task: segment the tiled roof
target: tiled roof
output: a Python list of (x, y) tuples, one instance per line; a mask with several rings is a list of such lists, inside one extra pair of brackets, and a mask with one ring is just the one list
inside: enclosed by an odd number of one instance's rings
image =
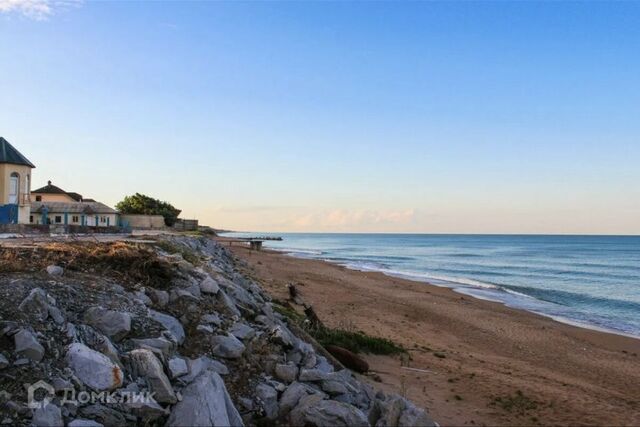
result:
[(0, 137), (0, 163), (4, 163), (28, 166), (32, 168), (36, 168), (33, 164), (5, 139), (2, 137)]
[(42, 213), (44, 206), (48, 209), (49, 214), (56, 213), (83, 214), (115, 214), (117, 211), (102, 203), (98, 202), (50, 202), (31, 202), (31, 212)]

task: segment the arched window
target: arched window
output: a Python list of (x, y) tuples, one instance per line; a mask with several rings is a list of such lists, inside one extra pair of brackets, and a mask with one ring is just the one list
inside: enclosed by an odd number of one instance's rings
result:
[(13, 172), (10, 176), (9, 201), (8, 199), (8, 204), (18, 204), (20, 186), (19, 179), (20, 181), (19, 173)]

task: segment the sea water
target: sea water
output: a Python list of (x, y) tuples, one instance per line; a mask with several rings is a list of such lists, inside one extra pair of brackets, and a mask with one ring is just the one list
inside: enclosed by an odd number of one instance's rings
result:
[[(640, 236), (480, 235), (380, 234), (335, 234), (279, 233), (283, 241), (269, 241), (265, 243), (266, 248), (282, 251), (293, 256), (325, 260), (358, 270), (380, 272), (393, 276), (450, 287), (458, 292), (479, 298), (501, 302), (511, 307), (524, 309), (577, 325), (632, 335), (640, 337)], [(234, 237), (266, 233), (233, 233)]]

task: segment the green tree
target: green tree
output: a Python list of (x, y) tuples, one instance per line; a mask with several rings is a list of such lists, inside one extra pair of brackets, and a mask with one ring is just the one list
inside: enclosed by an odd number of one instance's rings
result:
[(163, 215), (166, 226), (172, 226), (176, 221), (181, 211), (167, 202), (164, 202), (139, 193), (134, 194), (136, 195), (127, 196), (120, 202), (116, 205), (116, 209), (123, 214)]

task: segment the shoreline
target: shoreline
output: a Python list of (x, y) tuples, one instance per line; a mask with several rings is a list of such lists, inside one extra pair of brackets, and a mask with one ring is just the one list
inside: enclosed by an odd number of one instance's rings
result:
[[(248, 269), (275, 298), (286, 299), (286, 283), (297, 282), (306, 302), (311, 302), (323, 321), (333, 327), (350, 325), (369, 334), (391, 339), (409, 349), (410, 359), (407, 367), (397, 358), (385, 356), (365, 356), (372, 368), (381, 377), (383, 389), (407, 392), (408, 397), (430, 408), (435, 419), (443, 425), (546, 425), (550, 424), (625, 425), (640, 425), (640, 393), (635, 385), (640, 382), (640, 341), (637, 337), (605, 332), (557, 321), (547, 316), (460, 293), (451, 288), (375, 272), (359, 271), (322, 260), (295, 257), (279, 251), (250, 252), (245, 247), (231, 246), (233, 253), (248, 263)], [(422, 369), (432, 374), (420, 373), (405, 368)]]
[[(468, 285), (451, 282), (451, 286), (445, 283), (437, 283), (431, 282), (426, 279), (415, 278), (408, 274), (399, 273), (395, 274), (379, 270), (358, 268), (325, 259), (301, 256), (297, 256), (295, 250), (291, 249), (283, 249), (269, 248), (262, 251), (270, 252), (298, 259), (304, 260), (309, 259), (324, 262), (358, 272), (373, 272), (380, 273), (388, 277), (396, 278), (426, 285), (439, 287), (449, 289), (456, 293), (480, 300), (496, 303), (514, 310), (522, 311), (544, 317), (555, 321), (562, 324), (598, 332), (612, 334), (635, 339), (640, 340), (640, 335), (625, 332), (620, 330), (599, 325), (587, 322), (581, 322), (567, 317), (550, 314), (540, 311), (533, 310), (509, 304), (508, 302), (471, 292), (465, 292), (466, 289), (478, 291), (482, 291), (486, 289), (479, 286)], [(520, 298), (529, 298), (537, 302), (544, 304), (552, 304), (545, 301), (524, 294), (520, 294)], [(496, 284), (496, 291), (508, 293), (508, 291), (501, 289)]]

